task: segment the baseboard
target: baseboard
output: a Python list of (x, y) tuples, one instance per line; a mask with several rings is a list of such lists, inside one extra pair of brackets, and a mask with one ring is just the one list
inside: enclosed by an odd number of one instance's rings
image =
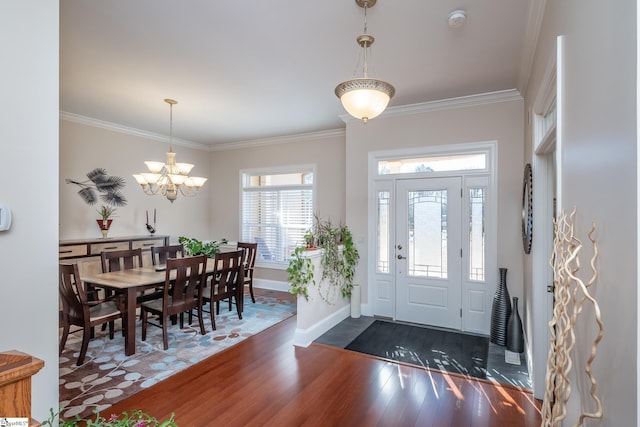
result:
[(293, 344), (300, 347), (308, 347), (313, 341), (348, 317), (350, 314), (350, 305), (346, 305), (321, 321), (306, 329), (296, 329), (293, 341)]
[(253, 286), (257, 288), (264, 289), (288, 292), (290, 288), (288, 283), (286, 282), (271, 280), (254, 278)]

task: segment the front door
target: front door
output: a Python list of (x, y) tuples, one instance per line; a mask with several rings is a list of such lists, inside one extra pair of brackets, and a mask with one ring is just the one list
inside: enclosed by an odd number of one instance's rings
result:
[(461, 330), (461, 297), (462, 293), (461, 266), (462, 235), (461, 230), (461, 211), (462, 177), (457, 177), (398, 180), (396, 184), (396, 208), (395, 257), (396, 307), (395, 312), (398, 320)]

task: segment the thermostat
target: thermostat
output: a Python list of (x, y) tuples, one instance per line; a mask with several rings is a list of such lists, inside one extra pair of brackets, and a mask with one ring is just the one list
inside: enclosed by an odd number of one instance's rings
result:
[(9, 229), (11, 225), (11, 218), (12, 220), (11, 212), (10, 208), (8, 206), (0, 204), (0, 231), (4, 231)]

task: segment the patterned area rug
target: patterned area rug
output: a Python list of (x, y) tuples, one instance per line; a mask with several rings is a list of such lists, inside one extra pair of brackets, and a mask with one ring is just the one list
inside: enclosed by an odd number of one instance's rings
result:
[(149, 324), (146, 341), (141, 341), (141, 323), (138, 318), (136, 333), (136, 354), (129, 356), (124, 355), (124, 339), (118, 330), (113, 340), (109, 340), (108, 331), (103, 332), (96, 328), (96, 337), (90, 341), (84, 365), (76, 367), (82, 336), (81, 332), (70, 334), (65, 349), (59, 360), (59, 384), (60, 406), (65, 408), (61, 415), (65, 419), (73, 419), (77, 415), (84, 417), (92, 415), (96, 410), (100, 412), (119, 401), (217, 353), (290, 317), (296, 313), (295, 299), (290, 293), (255, 289), (256, 304), (251, 303), (250, 297), (246, 296), (243, 319), (239, 320), (235, 309), (229, 312), (227, 303), (221, 302), (221, 314), (216, 316), (216, 330), (212, 331), (209, 313), (204, 313), (205, 335), (200, 334), (197, 321), (181, 330), (178, 325), (170, 325), (168, 330), (169, 350), (163, 350), (162, 330)]

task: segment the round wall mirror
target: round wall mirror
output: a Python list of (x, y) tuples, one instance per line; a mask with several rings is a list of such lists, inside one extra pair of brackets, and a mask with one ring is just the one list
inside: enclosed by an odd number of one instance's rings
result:
[(523, 246), (525, 254), (529, 254), (531, 250), (532, 240), (533, 219), (532, 188), (532, 173), (531, 164), (526, 164), (524, 171), (522, 205), (522, 230)]

